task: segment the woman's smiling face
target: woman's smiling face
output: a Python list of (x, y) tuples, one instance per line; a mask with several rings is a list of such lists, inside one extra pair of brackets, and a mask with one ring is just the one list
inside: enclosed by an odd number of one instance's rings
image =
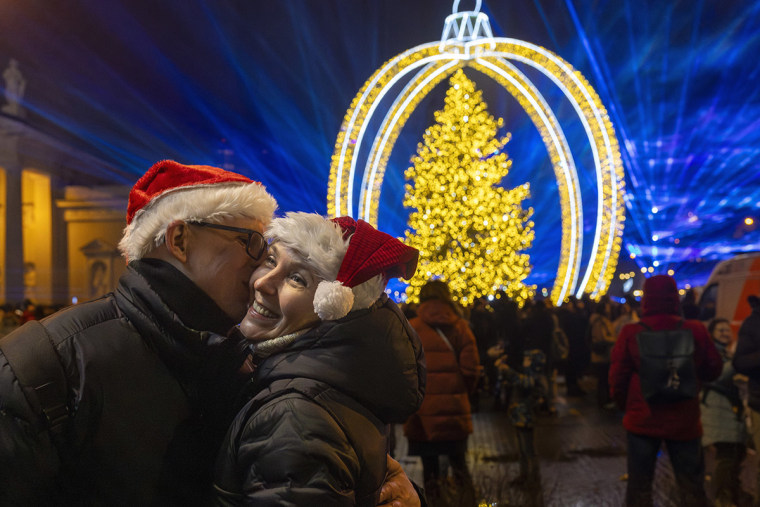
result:
[(715, 341), (728, 346), (732, 339), (732, 331), (729, 323), (725, 322), (720, 322), (714, 327), (713, 332), (713, 338)]
[(252, 301), (240, 326), (241, 333), (250, 341), (259, 342), (285, 335), (310, 327), (318, 323), (319, 319), (313, 309), (313, 300), (317, 286), (321, 279), (298, 257), (275, 241), (270, 247), (264, 262), (253, 272), (249, 284), (252, 290)]

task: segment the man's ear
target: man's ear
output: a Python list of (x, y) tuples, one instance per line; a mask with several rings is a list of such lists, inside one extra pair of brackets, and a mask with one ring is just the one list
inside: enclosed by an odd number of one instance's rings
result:
[(189, 232), (189, 226), (185, 221), (177, 220), (167, 226), (165, 237), (165, 244), (170, 255), (182, 263), (186, 263), (188, 258)]

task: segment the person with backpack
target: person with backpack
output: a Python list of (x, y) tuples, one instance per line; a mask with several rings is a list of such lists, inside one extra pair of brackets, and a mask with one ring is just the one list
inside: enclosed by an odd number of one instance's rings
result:
[(639, 322), (625, 325), (612, 351), (609, 378), (611, 395), (618, 406), (624, 411), (623, 424), (627, 432), (627, 464), (628, 478), (625, 503), (629, 506), (653, 506), (652, 486), (658, 452), (664, 442), (668, 452), (681, 498), (681, 505), (698, 506), (709, 505), (704, 488), (704, 458), (701, 445), (702, 430), (699, 406), (699, 383), (713, 381), (722, 371), (722, 360), (702, 323), (695, 320), (684, 320), (680, 314), (680, 302), (676, 281), (668, 275), (657, 275), (647, 279), (643, 286), (642, 315)]

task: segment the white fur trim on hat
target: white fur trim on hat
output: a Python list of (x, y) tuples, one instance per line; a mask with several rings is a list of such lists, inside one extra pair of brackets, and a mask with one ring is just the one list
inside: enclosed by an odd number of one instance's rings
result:
[(356, 310), (369, 308), (382, 294), (387, 284), (387, 281), (381, 273), (363, 283), (352, 288), (354, 295), (354, 303), (351, 310)]
[(343, 239), (341, 229), (334, 223), (315, 213), (289, 212), (283, 217), (275, 218), (265, 233), (265, 237), (272, 242), (279, 243), (298, 256), (321, 278), (325, 280), (335, 280), (343, 258), (347, 250), (349, 241)]
[(337, 281), (320, 281), (315, 292), (313, 303), (314, 309), (321, 320), (326, 321), (339, 319), (347, 315), (352, 308), (354, 301), (354, 294), (351, 288), (346, 287)]
[(241, 217), (261, 220), (265, 228), (268, 225), (277, 206), (276, 200), (266, 191), (264, 186), (258, 183), (222, 183), (218, 184), (181, 187), (165, 193), (156, 198), (137, 213), (131, 222), (124, 230), (124, 234), (119, 244), (119, 249), (128, 261), (140, 259), (154, 248), (163, 242), (167, 225), (176, 220), (195, 221), (211, 221), (226, 218)]
[(335, 280), (349, 245), (349, 239), (344, 239), (341, 228), (335, 223), (315, 213), (290, 212), (283, 217), (275, 218), (265, 233), (265, 237), (275, 243), (279, 243), (300, 258), (322, 280), (316, 289), (313, 303), (314, 309), (321, 320), (336, 320), (345, 316), (351, 311), (369, 308), (381, 295), (387, 282), (382, 275), (378, 275), (352, 288), (347, 287)]

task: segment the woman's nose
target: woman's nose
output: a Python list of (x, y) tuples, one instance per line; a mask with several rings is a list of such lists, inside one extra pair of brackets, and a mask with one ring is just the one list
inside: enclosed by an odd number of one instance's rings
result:
[(261, 273), (255, 270), (252, 276), (250, 286), (256, 291), (267, 293), (274, 293), (274, 278), (271, 271), (265, 273)]

